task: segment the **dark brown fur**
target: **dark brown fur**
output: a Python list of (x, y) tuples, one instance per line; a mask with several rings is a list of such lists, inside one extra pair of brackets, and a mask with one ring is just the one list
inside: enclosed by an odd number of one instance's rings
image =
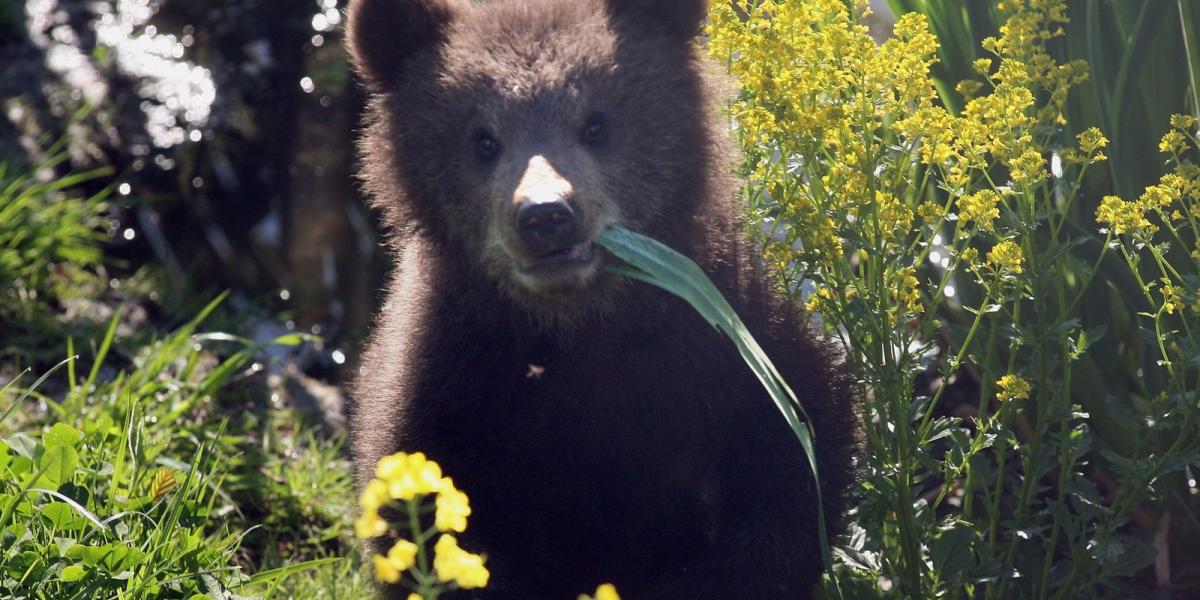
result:
[[(815, 527), (815, 495), (802, 448), (731, 344), (679, 300), (650, 286), (598, 271), (564, 286), (542, 290), (513, 275), (514, 244), (506, 237), (513, 192), (532, 156), (545, 156), (571, 188), (589, 235), (614, 222), (657, 238), (696, 260), (728, 297), (813, 416), (829, 528), (838, 531), (852, 479), (858, 423), (836, 353), (812, 334), (801, 315), (783, 300), (753, 259), (734, 196), (729, 153), (708, 70), (692, 40), (706, 5), (701, 0), (496, 0), (483, 6), (439, 0), (358, 0), (350, 5), (349, 40), (356, 67), (372, 93), (361, 149), (366, 187), (395, 235), (398, 266), (358, 381), (353, 424), (355, 460), (360, 482), (369, 480), (379, 457), (398, 450), (427, 452), (471, 498), (474, 511), (462, 545), (486, 555), (493, 582), (473, 596), (501, 598), (571, 598), (609, 580), (628, 598), (794, 598), (806, 595), (822, 571)], [(575, 134), (593, 111), (605, 113), (612, 137), (603, 147), (582, 147)], [(502, 141), (503, 155), (483, 166), (472, 155), (471, 132), (483, 127)]]

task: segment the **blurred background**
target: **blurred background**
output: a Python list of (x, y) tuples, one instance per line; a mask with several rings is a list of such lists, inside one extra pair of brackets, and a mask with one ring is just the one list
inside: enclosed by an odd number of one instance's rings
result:
[[(44, 178), (106, 166), (111, 173), (85, 183), (94, 191), (111, 187), (103, 264), (114, 295), (127, 279), (155, 281), (153, 293), (135, 300), (149, 313), (205, 301), (224, 289), (233, 290), (232, 306), (278, 316), (281, 327), (318, 334), (323, 342), (302, 361), (305, 369), (337, 382), (365, 333), (387, 265), (379, 249), (374, 216), (366, 209), (355, 182), (352, 139), (362, 101), (346, 63), (340, 29), (345, 0), (28, 0), (1, 0), (0, 11), (0, 160), (14, 172), (44, 164), (55, 141), (68, 158)], [(77, 309), (87, 313), (86, 298)]]

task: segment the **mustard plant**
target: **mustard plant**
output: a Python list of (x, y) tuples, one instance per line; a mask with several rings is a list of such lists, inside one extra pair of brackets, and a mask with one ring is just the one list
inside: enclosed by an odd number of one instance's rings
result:
[[(902, 14), (890, 40), (878, 45), (859, 22), (866, 3), (840, 0), (761, 1), (713, 4), (708, 49), (729, 67), (741, 90), (729, 111), (744, 153), (745, 195), (753, 218), (763, 228), (764, 256), (785, 285), (844, 346), (863, 393), (868, 444), (859, 506), (835, 576), (855, 597), (896, 592), (908, 597), (1086, 597), (1124, 585), (1153, 562), (1157, 553), (1137, 519), (1164, 494), (1188, 494), (1186, 483), (1163, 478), (1181, 475), (1197, 449), (1195, 374), (1181, 363), (1196, 357), (1185, 314), (1195, 297), (1194, 231), (1190, 229), (1195, 122), (1180, 116), (1162, 144), (1176, 166), (1172, 176), (1134, 203), (1108, 199), (1099, 216), (1106, 230), (1080, 226), (1077, 216), (1088, 171), (1107, 160), (1108, 139), (1097, 127), (1071, 131), (1068, 110), (1072, 91), (1088, 77), (1085, 61), (1057, 61), (1050, 46), (1061, 41), (1071, 17), (1063, 0), (1006, 1), (995, 4), (1000, 24), (971, 61), (972, 77), (953, 86), (960, 105), (948, 101), (933, 76), (939, 45), (922, 13)], [(1085, 325), (1080, 317), (1088, 291), (1112, 285), (1106, 268), (1116, 255), (1126, 258), (1150, 307), (1137, 334), (1156, 336), (1170, 385), (1146, 399), (1158, 406), (1149, 425), (1125, 437), (1126, 447), (1097, 443), (1090, 409), (1105, 398), (1080, 398), (1081, 381), (1092, 377), (1075, 369), (1107, 334), (1108, 324)]]

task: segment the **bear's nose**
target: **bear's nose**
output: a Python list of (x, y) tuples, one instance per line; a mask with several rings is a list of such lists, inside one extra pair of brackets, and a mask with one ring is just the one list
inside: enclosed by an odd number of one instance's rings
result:
[(533, 253), (540, 254), (549, 253), (570, 245), (576, 223), (575, 213), (566, 200), (557, 196), (538, 198), (529, 198), (520, 203), (517, 213), (516, 227), (522, 240)]

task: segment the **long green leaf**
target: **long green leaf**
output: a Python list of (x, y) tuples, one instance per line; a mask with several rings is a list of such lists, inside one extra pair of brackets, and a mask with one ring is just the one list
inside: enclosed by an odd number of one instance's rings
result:
[(765, 388), (802, 445), (812, 473), (818, 501), (818, 530), (824, 566), (827, 570), (832, 568), (811, 425), (811, 420), (791, 389), (733, 309), (712, 282), (692, 260), (653, 239), (620, 227), (608, 227), (596, 240), (602, 247), (627, 264), (610, 266), (609, 270), (656, 286), (685, 300), (709, 323), (717, 328), (732, 340), (743, 359)]

